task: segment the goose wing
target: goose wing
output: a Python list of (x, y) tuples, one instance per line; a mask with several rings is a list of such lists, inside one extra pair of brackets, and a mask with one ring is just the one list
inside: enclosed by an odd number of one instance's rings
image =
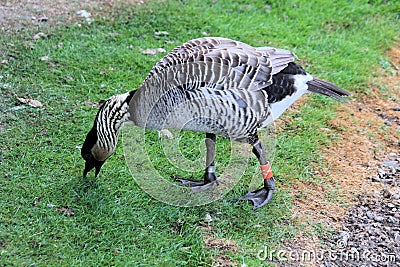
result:
[(287, 50), (265, 47), (255, 48), (244, 43), (224, 38), (217, 38), (201, 38), (192, 40), (177, 47), (159, 61), (152, 69), (142, 85), (144, 85), (154, 78), (168, 82), (169, 86), (178, 86), (190, 84), (190, 88), (210, 84), (224, 86), (225, 84), (229, 88), (235, 87), (252, 91), (257, 91), (266, 87), (272, 84), (272, 76), (287, 67), (296, 57), (293, 53)]

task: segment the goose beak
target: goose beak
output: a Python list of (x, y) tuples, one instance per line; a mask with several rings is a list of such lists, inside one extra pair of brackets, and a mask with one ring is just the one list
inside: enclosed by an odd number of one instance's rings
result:
[(83, 178), (86, 178), (88, 172), (95, 168), (95, 178), (97, 178), (97, 177), (104, 162), (105, 161), (100, 162), (100, 161), (95, 162), (95, 163), (90, 161), (86, 161), (85, 166), (85, 168), (83, 174)]

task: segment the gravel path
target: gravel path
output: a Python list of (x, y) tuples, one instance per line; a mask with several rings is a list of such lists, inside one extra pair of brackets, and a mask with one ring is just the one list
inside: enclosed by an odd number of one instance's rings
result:
[(331, 267), (336, 266), (400, 266), (400, 177), (400, 154), (391, 153), (378, 170), (378, 173), (372, 176), (372, 181), (378, 183), (384, 183), (388, 189), (384, 189), (380, 192), (375, 191), (368, 195), (362, 195), (358, 196), (359, 204), (348, 209), (346, 218), (343, 223), (343, 231), (334, 239), (327, 241), (331, 254), (327, 253), (324, 258), (324, 262), (321, 266)]

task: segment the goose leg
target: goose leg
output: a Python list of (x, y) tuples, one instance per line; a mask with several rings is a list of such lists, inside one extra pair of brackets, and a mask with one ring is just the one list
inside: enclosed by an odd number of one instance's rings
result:
[(273, 194), (275, 190), (275, 181), (273, 176), (271, 167), (269, 162), (267, 161), (264, 147), (260, 140), (257, 138), (253, 145), (253, 152), (259, 160), (260, 166), (264, 180), (263, 187), (257, 190), (249, 192), (243, 196), (232, 200), (234, 202), (246, 199), (252, 201), (253, 205), (253, 210), (257, 209), (269, 203), (272, 198)]
[(207, 151), (206, 158), (206, 167), (203, 181), (198, 181), (180, 178), (176, 180), (180, 181), (182, 186), (188, 185), (193, 188), (197, 188), (199, 191), (202, 190), (206, 189), (213, 185), (217, 180), (217, 177), (215, 173), (215, 167), (214, 162), (216, 146), (216, 136), (215, 134), (207, 133), (206, 136), (205, 142)]

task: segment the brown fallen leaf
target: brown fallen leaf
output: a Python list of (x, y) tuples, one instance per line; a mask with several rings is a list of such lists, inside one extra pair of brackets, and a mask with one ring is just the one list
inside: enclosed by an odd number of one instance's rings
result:
[(73, 209), (68, 207), (69, 206), (61, 206), (63, 207), (58, 207), (56, 210), (60, 212), (63, 212), (65, 216), (74, 216), (75, 213), (74, 213)]
[(21, 98), (17, 98), (19, 102), (24, 103), (22, 104), (27, 104), (32, 107), (36, 108), (38, 107), (42, 107), (43, 105), (40, 101), (31, 99)]
[(161, 137), (162, 136), (167, 137), (169, 139), (173, 139), (174, 137), (172, 133), (167, 129), (164, 129), (160, 130)]
[(40, 101), (36, 100), (30, 100), (28, 104), (29, 106), (34, 107), (42, 107), (43, 105)]
[(34, 41), (35, 40), (37, 40), (43, 37), (47, 37), (46, 36), (43, 32), (40, 32), (36, 34), (33, 36)]
[(166, 52), (166, 50), (162, 48), (157, 48), (153, 49), (149, 48), (151, 49), (147, 49), (140, 51), (144, 54), (153, 55), (160, 53), (162, 53)]
[(158, 31), (154, 33), (154, 37), (156, 38), (160, 38), (160, 36), (168, 36), (169, 34), (169, 32), (165, 31)]
[(89, 98), (86, 102), (85, 100), (85, 105), (87, 106), (96, 107), (100, 107), (100, 103), (93, 103)]
[(43, 56), (39, 59), (41, 59), (41, 61), (48, 61), (52, 59), (48, 56)]

